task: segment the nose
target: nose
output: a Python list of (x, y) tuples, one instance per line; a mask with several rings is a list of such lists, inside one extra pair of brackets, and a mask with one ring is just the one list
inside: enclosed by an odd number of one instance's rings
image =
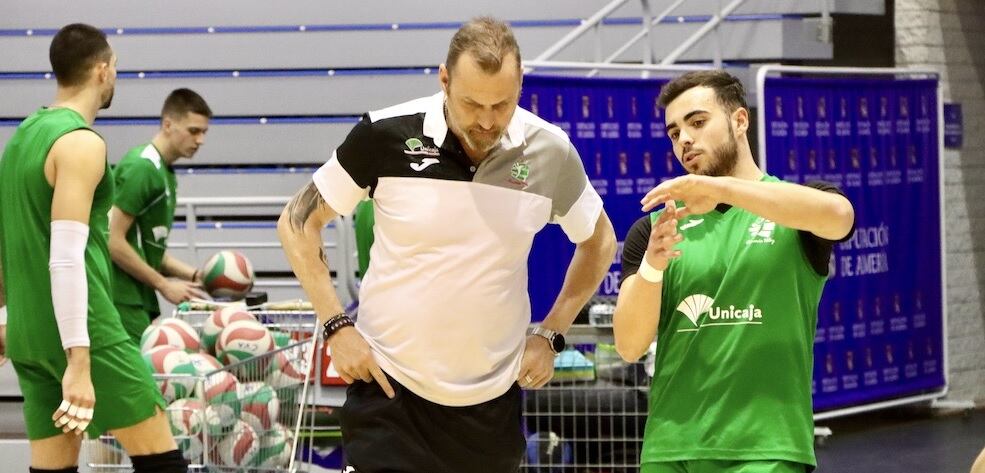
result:
[(495, 125), (495, 113), (491, 110), (484, 110), (479, 113), (477, 123), (483, 131), (489, 131), (493, 129)]
[(680, 129), (678, 137), (678, 142), (681, 147), (688, 148), (693, 142), (693, 138), (688, 134), (686, 130)]
[(205, 135), (203, 134), (201, 134), (197, 136), (195, 140), (197, 145), (200, 146), (205, 143)]

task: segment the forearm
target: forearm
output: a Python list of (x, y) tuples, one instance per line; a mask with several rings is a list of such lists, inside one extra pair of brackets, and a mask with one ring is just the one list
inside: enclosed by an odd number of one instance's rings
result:
[(545, 327), (562, 333), (567, 331), (582, 308), (596, 292), (612, 263), (616, 248), (615, 236), (607, 219), (600, 226), (598, 236), (577, 246), (571, 262), (566, 273), (564, 282), (554, 305), (541, 325)]
[(110, 251), (113, 262), (133, 278), (147, 286), (158, 289), (166, 282), (165, 276), (160, 273), (146, 263), (125, 240), (110, 237)]
[(197, 269), (192, 266), (172, 256), (166, 252), (162, 260), (161, 271), (165, 276), (176, 277), (188, 281), (194, 281)]
[(656, 336), (660, 316), (662, 292), (662, 283), (652, 283), (635, 274), (628, 277), (621, 286), (613, 319), (613, 327), (616, 349), (622, 358), (628, 362), (635, 362), (645, 353)]
[(844, 196), (796, 184), (781, 182), (764, 182), (744, 180), (728, 177), (723, 179), (722, 202), (738, 207), (783, 226), (806, 231), (830, 240), (840, 240), (851, 230), (854, 219), (854, 211), (852, 205)]
[(333, 284), (327, 259), (324, 252), (320, 226), (309, 221), (300, 229), (292, 227), (289, 214), (283, 213), (278, 223), (278, 234), (289, 263), (321, 322), (325, 322), (330, 317), (343, 311), (344, 308), (339, 299)]

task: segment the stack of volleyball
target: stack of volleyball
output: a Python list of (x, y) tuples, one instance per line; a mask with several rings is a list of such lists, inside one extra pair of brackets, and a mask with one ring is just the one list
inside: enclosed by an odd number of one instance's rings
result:
[(208, 260), (201, 270), (203, 285), (212, 297), (233, 300), (240, 300), (252, 289), (255, 279), (254, 271), (251, 262), (240, 252), (229, 250), (224, 250), (217, 253)]
[(202, 320), (199, 330), (180, 318), (160, 318), (145, 330), (139, 345), (146, 364), (156, 376), (162, 393), (169, 405), (166, 412), (172, 432), (180, 449), (188, 460), (238, 469), (277, 469), (286, 467), (293, 452), (294, 438), (290, 429), (296, 421), (298, 392), (310, 369), (304, 348), (289, 346), (294, 341), (291, 333), (273, 330), (264, 325), (266, 318), (259, 318), (240, 305), (216, 310)]

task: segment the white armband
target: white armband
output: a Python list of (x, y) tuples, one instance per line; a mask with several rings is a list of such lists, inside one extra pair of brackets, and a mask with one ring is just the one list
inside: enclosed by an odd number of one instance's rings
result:
[(51, 221), (50, 259), (49, 264), (52, 301), (56, 320), (63, 348), (86, 347), (90, 344), (87, 327), (88, 305), (88, 287), (85, 263), (85, 252), (89, 231), (88, 226), (79, 222), (68, 220)]
[(7, 307), (5, 306), (0, 306), (0, 325), (6, 325), (7, 323)]
[(644, 254), (636, 274), (645, 280), (651, 283), (660, 283), (663, 279), (663, 271), (653, 268), (648, 262)]

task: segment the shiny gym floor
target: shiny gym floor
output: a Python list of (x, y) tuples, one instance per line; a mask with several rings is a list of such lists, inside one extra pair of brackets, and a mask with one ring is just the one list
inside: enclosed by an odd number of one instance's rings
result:
[[(831, 428), (834, 433), (816, 448), (819, 466), (815, 473), (966, 473), (985, 442), (985, 410), (932, 415), (928, 410), (919, 408), (899, 408), (856, 415), (851, 417), (819, 422), (819, 425)], [(0, 401), (0, 440), (25, 439), (20, 401)], [(12, 465), (6, 463), (0, 468), (4, 471)], [(6, 457), (6, 452), (0, 452), (0, 457)]]

